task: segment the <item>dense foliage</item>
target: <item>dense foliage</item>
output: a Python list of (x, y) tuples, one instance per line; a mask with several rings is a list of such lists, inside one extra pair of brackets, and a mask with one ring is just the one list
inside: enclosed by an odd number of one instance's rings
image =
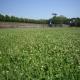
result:
[(67, 18), (61, 15), (62, 16), (54, 16), (53, 19), (53, 23), (60, 24), (65, 24), (65, 23), (67, 19)]
[(70, 21), (70, 26), (76, 26), (80, 27), (80, 18), (71, 18)]
[(46, 28), (42, 29), (37, 28), (39, 29), (1, 29), (0, 32), (0, 80), (80, 80), (80, 28)]
[[(0, 14), (0, 23), (1, 21), (4, 22), (16, 22), (29, 23), (42, 24), (50, 24), (49, 21), (49, 20), (45, 19), (47, 20), (43, 19), (37, 20), (33, 19), (21, 18), (20, 18), (13, 16), (4, 15)], [(63, 25), (61, 24), (66, 24), (72, 26), (79, 26), (80, 28), (80, 18), (68, 18), (62, 15), (58, 16), (54, 16), (53, 18), (49, 19), (52, 20), (52, 25), (53, 23), (56, 27), (56, 25), (61, 26)]]
[(20, 18), (13, 16), (4, 15), (0, 14), (0, 21), (9, 22), (19, 22), (26, 23), (30, 23), (43, 24), (47, 24), (48, 22), (48, 20), (40, 19), (41, 20), (30, 19), (24, 18)]
[(56, 25), (55, 26), (57, 25), (62, 26), (62, 24), (66, 24), (71, 26), (75, 26), (78, 27), (76, 26), (80, 27), (80, 18), (68, 18), (64, 16), (60, 15), (62, 16), (54, 16), (52, 19), (52, 23)]

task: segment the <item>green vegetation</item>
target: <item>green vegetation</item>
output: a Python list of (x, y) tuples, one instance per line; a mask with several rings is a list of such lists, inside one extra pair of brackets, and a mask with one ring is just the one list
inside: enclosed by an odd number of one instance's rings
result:
[(80, 27), (80, 18), (68, 18), (62, 15), (58, 16), (55, 16), (50, 19), (41, 19), (38, 20), (25, 18), (21, 18), (13, 16), (5, 15), (0, 14), (0, 22), (15, 22), (24, 23), (28, 23), (41, 24), (50, 24), (49, 21), (50, 20), (52, 21), (52, 25), (53, 24), (56, 26), (62, 26), (62, 24), (64, 24), (72, 26), (74, 26), (78, 27), (76, 26)]
[(66, 24), (71, 26), (74, 27), (72, 26), (80, 27), (80, 18), (76, 17), (78, 18), (68, 18), (62, 15), (58, 16), (54, 16), (52, 19), (53, 25), (54, 23), (56, 27), (58, 25), (62, 26), (62, 24)]
[(66, 24), (67, 22), (67, 18), (66, 17), (61, 15), (62, 16), (54, 16), (52, 20), (53, 20), (53, 23), (58, 24)]
[(39, 28), (35, 29), (0, 29), (0, 80), (80, 80), (80, 28), (47, 28), (41, 29), (43, 28)]
[(4, 15), (0, 14), (0, 21), (3, 22), (18, 22), (22, 23), (20, 22), (25, 23), (29, 23), (42, 24), (47, 24), (48, 22), (48, 20), (42, 19), (38, 20), (25, 18), (20, 18), (13, 16)]

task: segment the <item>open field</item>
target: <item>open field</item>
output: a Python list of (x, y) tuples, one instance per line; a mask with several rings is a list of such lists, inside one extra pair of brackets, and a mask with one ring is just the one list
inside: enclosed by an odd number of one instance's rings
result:
[(34, 28), (36, 29), (30, 28), (32, 29), (26, 28), (22, 29), (18, 28), (19, 29), (0, 29), (0, 80), (80, 80), (80, 28)]

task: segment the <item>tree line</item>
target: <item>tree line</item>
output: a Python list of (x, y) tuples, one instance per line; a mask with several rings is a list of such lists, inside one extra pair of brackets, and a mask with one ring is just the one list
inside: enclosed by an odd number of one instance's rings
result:
[(80, 18), (79, 17), (77, 18), (68, 18), (62, 15), (58, 16), (55, 16), (50, 19), (42, 19), (38, 20), (25, 18), (21, 18), (13, 16), (5, 15), (0, 14), (0, 22), (17, 22), (28, 23), (41, 24), (50, 24), (50, 20), (51, 22), (51, 23), (55, 25), (55, 26), (58, 25), (62, 26), (62, 24), (65, 24), (71, 26), (79, 26), (80, 28)]
[(5, 15), (0, 14), (0, 22), (16, 22), (29, 23), (42, 24), (47, 24), (48, 20), (43, 19), (37, 20), (33, 19), (21, 18), (13, 16)]
[(63, 26), (61, 25), (63, 24), (67, 24), (65, 25), (73, 26), (80, 27), (80, 18), (79, 17), (75, 18), (68, 18), (62, 15), (58, 16), (55, 16), (51, 19), (53, 24), (56, 26), (57, 25)]

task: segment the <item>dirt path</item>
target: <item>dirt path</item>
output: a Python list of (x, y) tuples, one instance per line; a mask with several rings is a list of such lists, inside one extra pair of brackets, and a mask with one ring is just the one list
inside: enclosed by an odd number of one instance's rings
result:
[(0, 22), (0, 28), (27, 28), (31, 27), (29, 28), (33, 27), (31, 28), (38, 27), (38, 28), (41, 27), (48, 27), (48, 25), (46, 24), (37, 24), (27, 23), (23, 23), (11, 22)]

